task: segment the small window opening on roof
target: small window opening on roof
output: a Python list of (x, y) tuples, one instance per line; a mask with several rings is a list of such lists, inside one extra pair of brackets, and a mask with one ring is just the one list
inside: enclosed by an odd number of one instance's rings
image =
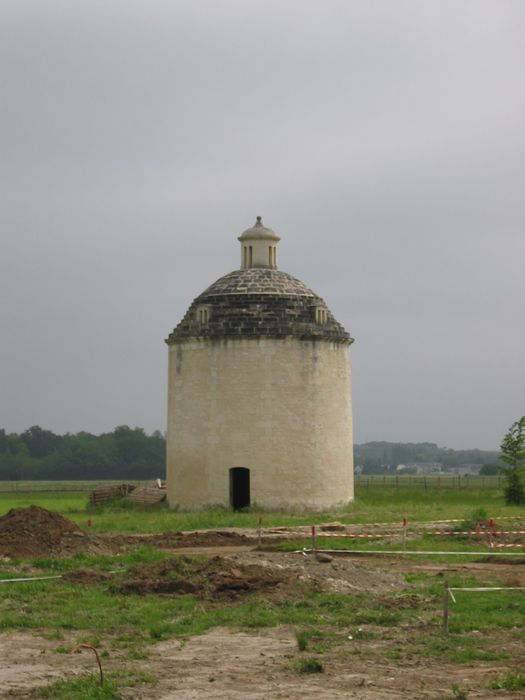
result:
[(209, 311), (207, 307), (199, 307), (197, 311), (197, 318), (198, 322), (202, 325), (206, 325), (208, 323), (209, 317)]
[(243, 262), (244, 260), (243, 265), (245, 269), (246, 269), (248, 265), (248, 255), (247, 246), (244, 246), (243, 249), (243, 255), (244, 253)]
[(316, 307), (315, 310), (315, 317), (316, 323), (321, 324), (325, 324), (327, 321), (327, 312), (325, 308), (321, 307)]
[(253, 246), (249, 246), (249, 267), (251, 268), (253, 265)]

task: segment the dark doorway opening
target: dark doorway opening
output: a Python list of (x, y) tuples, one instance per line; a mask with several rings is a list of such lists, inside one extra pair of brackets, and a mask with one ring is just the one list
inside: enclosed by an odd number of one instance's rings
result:
[(250, 471), (248, 468), (240, 467), (230, 468), (230, 505), (235, 510), (240, 510), (250, 506)]

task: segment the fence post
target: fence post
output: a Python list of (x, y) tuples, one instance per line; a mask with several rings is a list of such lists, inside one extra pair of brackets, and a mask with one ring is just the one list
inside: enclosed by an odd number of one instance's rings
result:
[(316, 554), (317, 548), (316, 533), (316, 529), (314, 524), (312, 527), (312, 550), (314, 554)]
[(443, 611), (443, 630), (445, 634), (448, 634), (449, 628), (449, 587), (448, 580), (444, 580), (444, 585)]

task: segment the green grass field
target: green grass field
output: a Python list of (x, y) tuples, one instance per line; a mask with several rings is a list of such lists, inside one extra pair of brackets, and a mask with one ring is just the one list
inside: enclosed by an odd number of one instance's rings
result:
[(256, 527), (261, 516), (263, 526), (312, 525), (336, 520), (346, 523), (400, 522), (405, 518), (412, 521), (464, 518), (477, 508), (483, 508), (491, 518), (524, 514), (522, 509), (504, 505), (502, 492), (496, 478), (491, 481), (469, 477), (469, 488), (451, 489), (450, 483), (429, 478), (425, 485), (408, 477), (398, 480), (397, 487), (393, 481), (385, 482), (381, 476), (369, 481), (357, 481), (354, 503), (342, 510), (315, 512), (270, 512), (253, 509), (247, 512), (233, 512), (221, 508), (190, 512), (172, 511), (165, 505), (143, 510), (134, 508), (110, 507), (90, 508), (88, 504), (88, 492), (95, 485), (83, 481), (79, 491), (70, 490), (77, 482), (47, 482), (49, 491), (43, 490), (44, 482), (36, 482), (33, 490), (30, 482), (24, 482), (22, 491), (20, 485), (0, 481), (0, 515), (15, 507), (24, 507), (34, 504), (59, 512), (85, 528), (90, 519), (94, 532), (150, 533), (172, 530), (186, 530), (229, 527)]

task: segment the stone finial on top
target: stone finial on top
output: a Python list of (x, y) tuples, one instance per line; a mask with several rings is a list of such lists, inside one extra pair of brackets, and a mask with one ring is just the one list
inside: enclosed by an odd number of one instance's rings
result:
[(263, 224), (261, 216), (257, 216), (254, 226), (244, 231), (238, 238), (239, 241), (264, 239), (265, 240), (270, 240), (278, 242), (280, 238), (273, 230), (266, 227)]

